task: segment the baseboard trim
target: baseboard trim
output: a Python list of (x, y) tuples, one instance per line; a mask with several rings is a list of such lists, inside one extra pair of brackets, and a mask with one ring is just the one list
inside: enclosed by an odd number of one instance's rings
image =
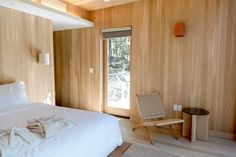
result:
[(229, 133), (225, 132), (216, 131), (212, 130), (209, 130), (209, 136), (217, 137), (226, 139), (235, 140), (236, 140), (236, 134)]

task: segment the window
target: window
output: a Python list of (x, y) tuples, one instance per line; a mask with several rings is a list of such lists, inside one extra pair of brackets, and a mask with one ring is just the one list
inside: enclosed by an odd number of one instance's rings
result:
[(108, 106), (119, 108), (128, 109), (130, 109), (130, 38), (129, 36), (127, 37), (120, 37), (108, 39), (108, 59), (108, 69), (107, 67), (108, 71), (107, 70), (108, 76), (107, 75), (108, 82), (107, 88), (108, 94)]

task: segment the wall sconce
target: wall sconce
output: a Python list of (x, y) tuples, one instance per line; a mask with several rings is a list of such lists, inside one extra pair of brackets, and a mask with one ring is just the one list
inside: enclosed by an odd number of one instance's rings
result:
[(50, 65), (50, 57), (49, 53), (43, 53), (45, 52), (39, 54), (39, 63), (43, 65)]
[(183, 22), (179, 22), (175, 24), (175, 37), (184, 37), (185, 33), (185, 23)]

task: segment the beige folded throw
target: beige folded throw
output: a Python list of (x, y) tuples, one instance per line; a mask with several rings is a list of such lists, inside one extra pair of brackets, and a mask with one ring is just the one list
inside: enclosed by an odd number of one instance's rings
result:
[(54, 115), (49, 117), (36, 119), (26, 121), (28, 122), (27, 128), (31, 131), (34, 132), (41, 134), (44, 138), (48, 138), (56, 135), (60, 133), (64, 130), (68, 128), (70, 128), (76, 125), (76, 123), (71, 120), (68, 119), (64, 117), (56, 115)]

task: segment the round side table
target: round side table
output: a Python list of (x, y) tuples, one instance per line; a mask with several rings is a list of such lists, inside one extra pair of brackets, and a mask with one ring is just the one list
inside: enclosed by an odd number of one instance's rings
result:
[(190, 137), (191, 142), (193, 142), (197, 139), (203, 140), (206, 141), (208, 140), (208, 126), (209, 116), (210, 112), (204, 109), (200, 108), (187, 107), (182, 109), (184, 122), (183, 127), (183, 136), (188, 137)]

